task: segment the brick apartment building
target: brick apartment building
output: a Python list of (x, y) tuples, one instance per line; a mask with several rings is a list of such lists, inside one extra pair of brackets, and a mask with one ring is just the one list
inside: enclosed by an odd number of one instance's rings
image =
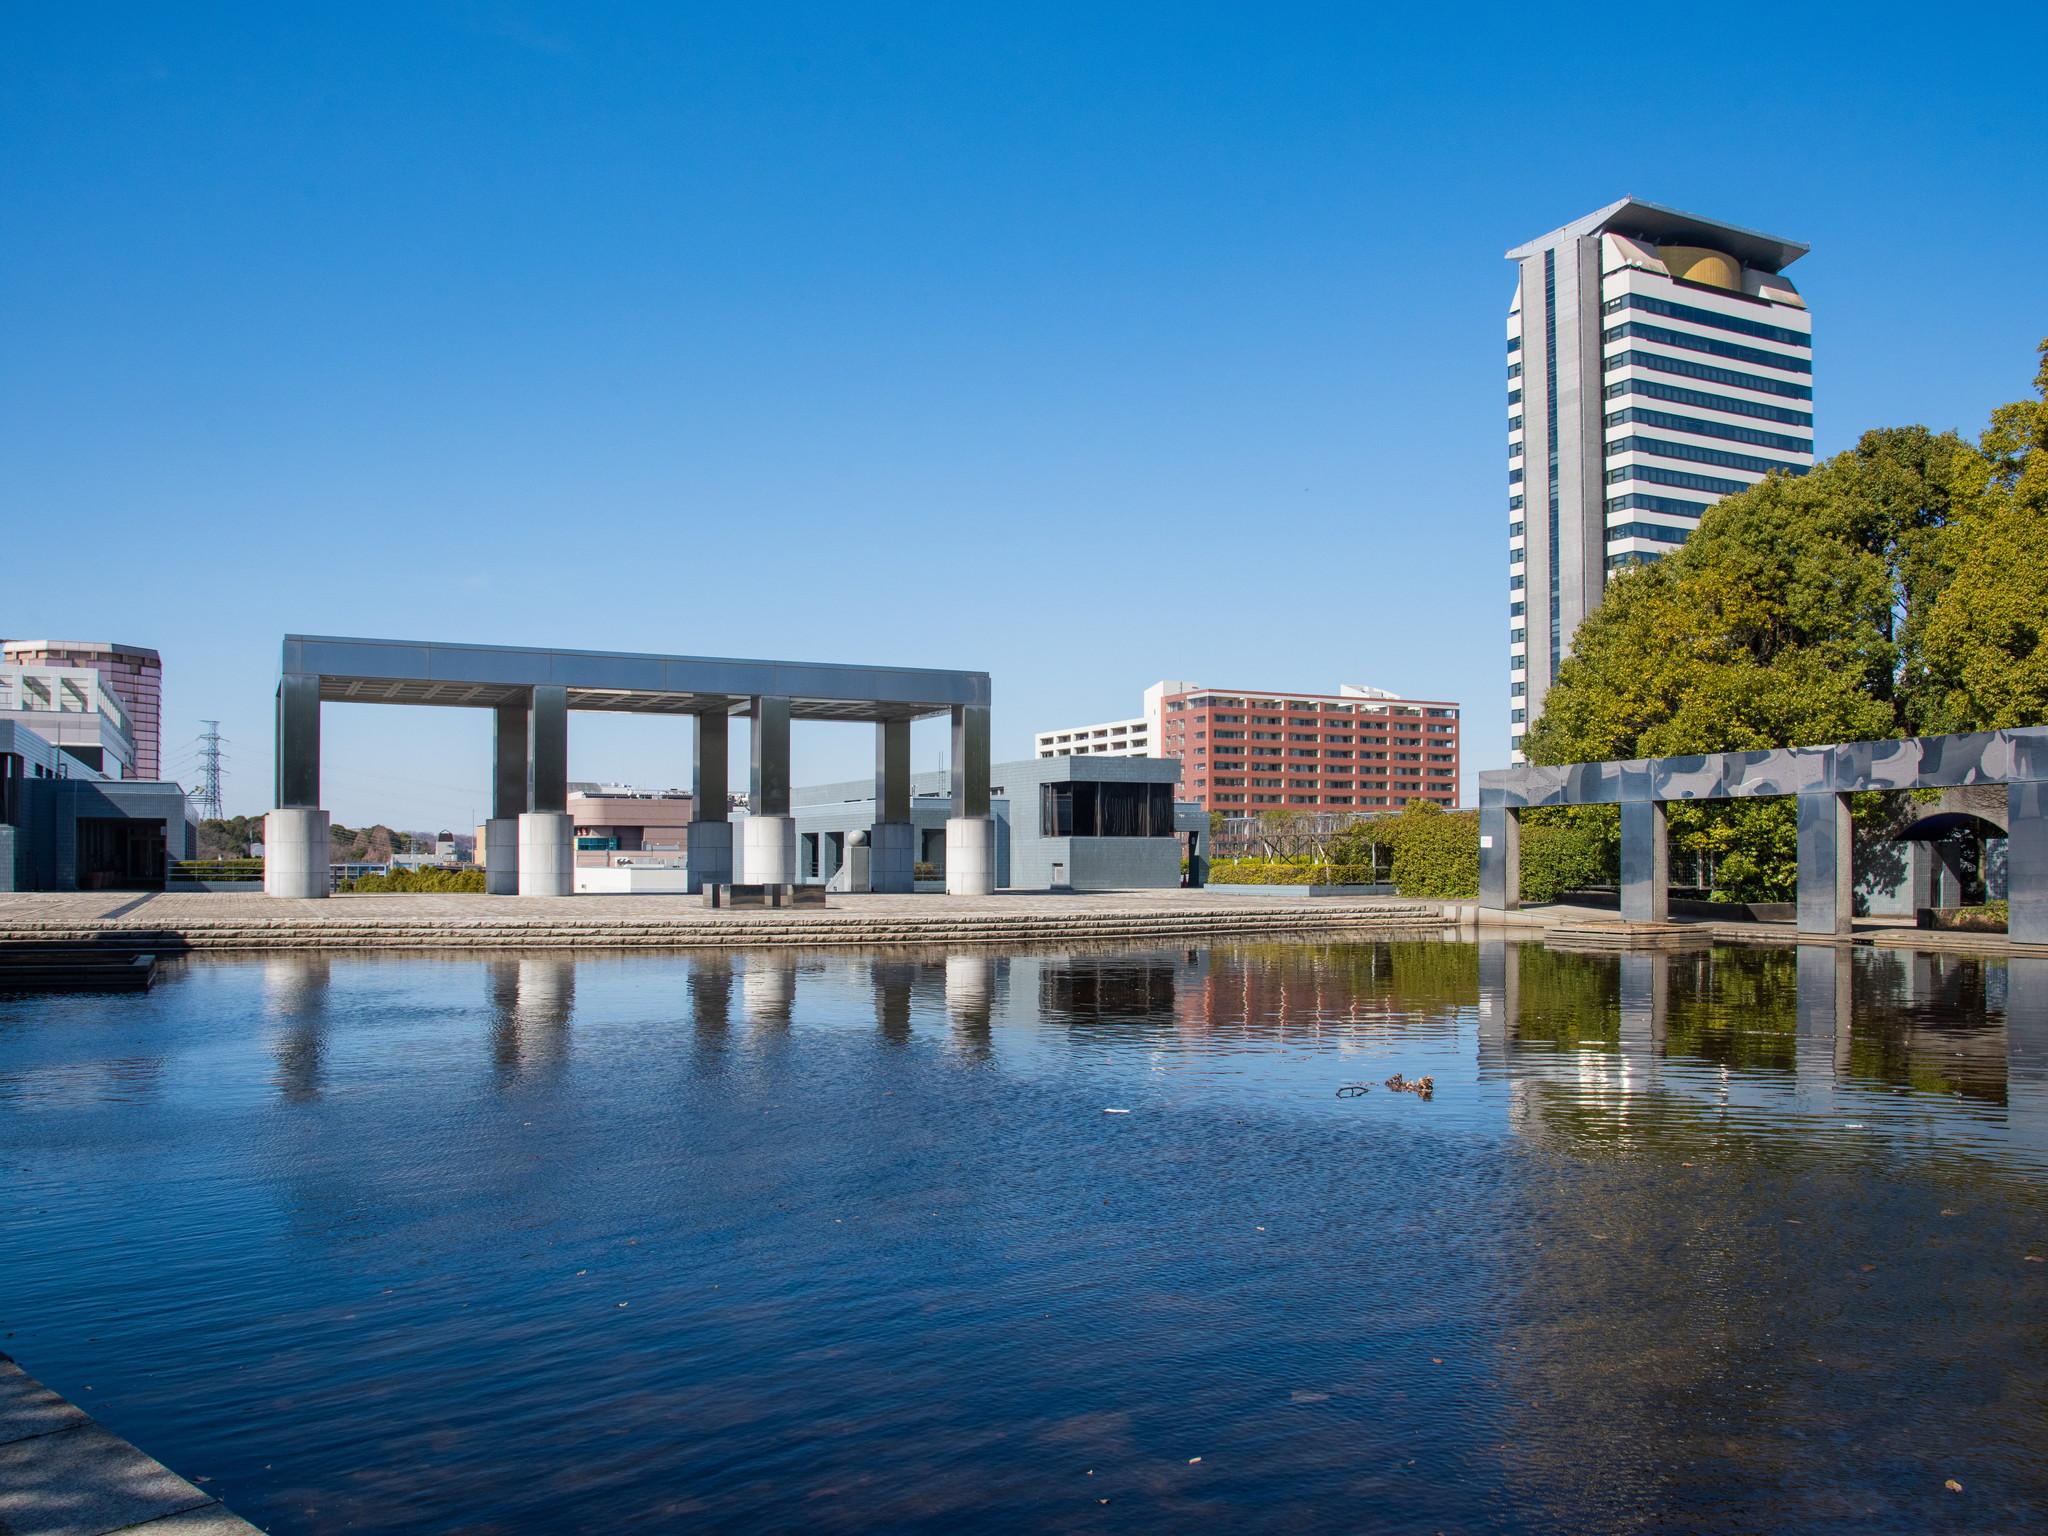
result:
[(1397, 808), (1417, 798), (1453, 807), (1459, 799), (1460, 707), (1453, 702), (1404, 700), (1374, 689), (1349, 688), (1333, 696), (1184, 686), (1159, 698), (1158, 754), (1181, 760), (1180, 800), (1236, 816), (1283, 808), (1344, 812)]

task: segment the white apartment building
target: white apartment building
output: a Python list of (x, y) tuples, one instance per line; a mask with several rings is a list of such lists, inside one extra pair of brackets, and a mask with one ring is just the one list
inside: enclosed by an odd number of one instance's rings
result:
[(1809, 247), (1626, 197), (1505, 254), (1520, 270), (1507, 328), (1511, 737), (1515, 758), (1580, 621), (1601, 602), (1606, 583), (1629, 566), (1657, 559), (1683, 541), (1712, 503), (1778, 472), (1799, 475), (1813, 467), (1811, 330), (1805, 302), (1782, 272)]
[(1084, 755), (1149, 756), (1157, 739), (1146, 716), (1035, 733), (1035, 757), (1052, 758)]

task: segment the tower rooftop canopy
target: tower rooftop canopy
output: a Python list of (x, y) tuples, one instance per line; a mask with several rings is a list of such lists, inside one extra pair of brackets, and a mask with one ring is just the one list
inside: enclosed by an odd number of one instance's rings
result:
[(1727, 252), (1751, 267), (1771, 272), (1781, 271), (1811, 250), (1808, 245), (1709, 219), (1633, 197), (1625, 197), (1505, 253), (1506, 259), (1519, 260), (1572, 239), (1610, 233), (1637, 237), (1655, 244), (1699, 245)]

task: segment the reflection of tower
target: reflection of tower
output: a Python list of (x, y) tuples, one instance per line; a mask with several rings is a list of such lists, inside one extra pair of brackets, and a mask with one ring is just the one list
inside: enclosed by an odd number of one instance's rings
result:
[(991, 1048), (991, 1025), (999, 962), (991, 955), (972, 951), (948, 956), (945, 966), (946, 1003), (957, 1047), (974, 1059), (985, 1059)]
[(913, 963), (893, 960), (876, 960), (870, 965), (876, 1026), (883, 1039), (892, 1044), (907, 1044), (911, 1034), (912, 1000), (917, 967)]
[(319, 1097), (324, 1061), (326, 999), (330, 983), (329, 959), (321, 955), (281, 954), (269, 957), (263, 963), (263, 990), (266, 1013), (278, 1026), (273, 1052), (277, 1067), (276, 1085), (284, 1098), (295, 1103)]
[(746, 1017), (753, 1024), (787, 1026), (791, 1020), (796, 989), (796, 969), (793, 957), (767, 953), (756, 953), (748, 956), (741, 978), (742, 1003)]
[(537, 957), (511, 961), (492, 961), (487, 970), (487, 986), (493, 1017), (493, 1058), (501, 1072), (510, 1075), (542, 1067), (557, 1068), (566, 1060), (575, 989), (574, 963), (568, 959)]
[(729, 962), (721, 958), (705, 958), (692, 961), (686, 986), (691, 1000), (691, 1016), (701, 1040), (721, 1038), (729, 1024), (731, 1012), (732, 970)]

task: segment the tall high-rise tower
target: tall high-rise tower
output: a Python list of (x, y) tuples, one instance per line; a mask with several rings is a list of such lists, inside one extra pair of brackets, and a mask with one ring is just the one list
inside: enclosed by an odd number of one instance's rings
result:
[(1601, 601), (1606, 582), (1627, 566), (1657, 559), (1683, 541), (1712, 502), (1778, 472), (1803, 475), (1813, 466), (1811, 317), (1783, 270), (1809, 247), (1626, 197), (1505, 254), (1519, 265), (1519, 282), (1507, 324), (1511, 701), (1511, 736), (1515, 759), (1579, 623)]

